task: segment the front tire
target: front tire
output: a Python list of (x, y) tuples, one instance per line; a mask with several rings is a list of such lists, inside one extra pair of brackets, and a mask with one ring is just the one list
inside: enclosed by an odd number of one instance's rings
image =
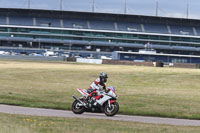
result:
[(108, 104), (107, 104), (104, 109), (104, 112), (106, 116), (114, 116), (117, 112), (118, 114), (119, 109), (119, 105), (116, 101), (115, 103), (112, 103), (110, 109)]
[(86, 107), (82, 106), (77, 105), (79, 104), (79, 101), (75, 100), (72, 105), (72, 109), (73, 113), (77, 114), (81, 114), (84, 113), (85, 109), (85, 108)]

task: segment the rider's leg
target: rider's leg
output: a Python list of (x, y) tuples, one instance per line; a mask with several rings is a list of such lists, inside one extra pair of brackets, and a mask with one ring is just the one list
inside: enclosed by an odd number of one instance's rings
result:
[(94, 106), (96, 101), (95, 97), (97, 96), (97, 92), (95, 91), (94, 91), (90, 93), (89, 96), (91, 100), (90, 101), (90, 102), (93, 106), (94, 103)]

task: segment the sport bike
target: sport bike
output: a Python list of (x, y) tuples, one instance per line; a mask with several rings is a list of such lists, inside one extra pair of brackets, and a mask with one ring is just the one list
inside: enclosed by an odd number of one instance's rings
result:
[[(77, 90), (82, 96), (83, 97), (78, 97), (74, 95), (73, 94), (73, 98), (76, 100), (72, 103), (72, 111), (76, 114), (81, 114), (85, 112), (102, 112), (106, 114), (104, 115), (110, 116), (114, 116), (117, 112), (118, 114), (119, 109), (119, 105), (116, 100), (117, 100), (117, 95), (114, 87), (107, 87), (109, 88), (105, 91), (103, 91), (99, 92), (99, 94), (93, 97), (90, 97), (88, 92), (87, 91), (87, 90), (79, 88)], [(94, 103), (92, 102), (93, 100), (95, 101)]]

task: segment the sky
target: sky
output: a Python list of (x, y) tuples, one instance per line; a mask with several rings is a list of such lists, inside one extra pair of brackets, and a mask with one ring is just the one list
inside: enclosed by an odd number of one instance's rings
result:
[(126, 14), (142, 15), (146, 15), (155, 16), (156, 14), (156, 3), (158, 3), (158, 16), (172, 17), (185, 18), (187, 17), (187, 6), (188, 8), (188, 18), (199, 19), (200, 19), (200, 0), (5, 0), (0, 0), (0, 8), (28, 8), (28, 5), (29, 1), (30, 1), (30, 8), (37, 9), (43, 9), (60, 10), (61, 1), (63, 1), (62, 8), (63, 10), (74, 11), (81, 11), (92, 12), (93, 3), (95, 3), (94, 6), (94, 12), (115, 13), (125, 13), (125, 4), (126, 6)]

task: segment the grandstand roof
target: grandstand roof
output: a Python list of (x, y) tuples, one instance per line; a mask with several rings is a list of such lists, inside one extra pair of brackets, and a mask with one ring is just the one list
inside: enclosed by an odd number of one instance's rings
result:
[(0, 15), (5, 16), (9, 15), (22, 16), (26, 16), (45, 17), (63, 18), (67, 18), (69, 17), (73, 18), (88, 19), (95, 19), (106, 20), (117, 21), (136, 22), (141, 23), (141, 21), (144, 23), (165, 24), (169, 24), (187, 26), (200, 26), (200, 20), (198, 19), (177, 18), (166, 17), (154, 16), (136, 15), (128, 14), (124, 14), (104, 13), (90, 12), (70, 11), (50, 10), (37, 9), (33, 9), (7, 8), (0, 8)]
[(131, 54), (144, 55), (152, 55), (163, 56), (167, 56), (180, 57), (187, 57), (200, 58), (200, 56), (191, 55), (187, 55), (175, 54), (169, 54), (155, 53), (145, 53), (135, 52), (131, 52), (119, 51), (115, 51), (115, 53), (122, 54)]

